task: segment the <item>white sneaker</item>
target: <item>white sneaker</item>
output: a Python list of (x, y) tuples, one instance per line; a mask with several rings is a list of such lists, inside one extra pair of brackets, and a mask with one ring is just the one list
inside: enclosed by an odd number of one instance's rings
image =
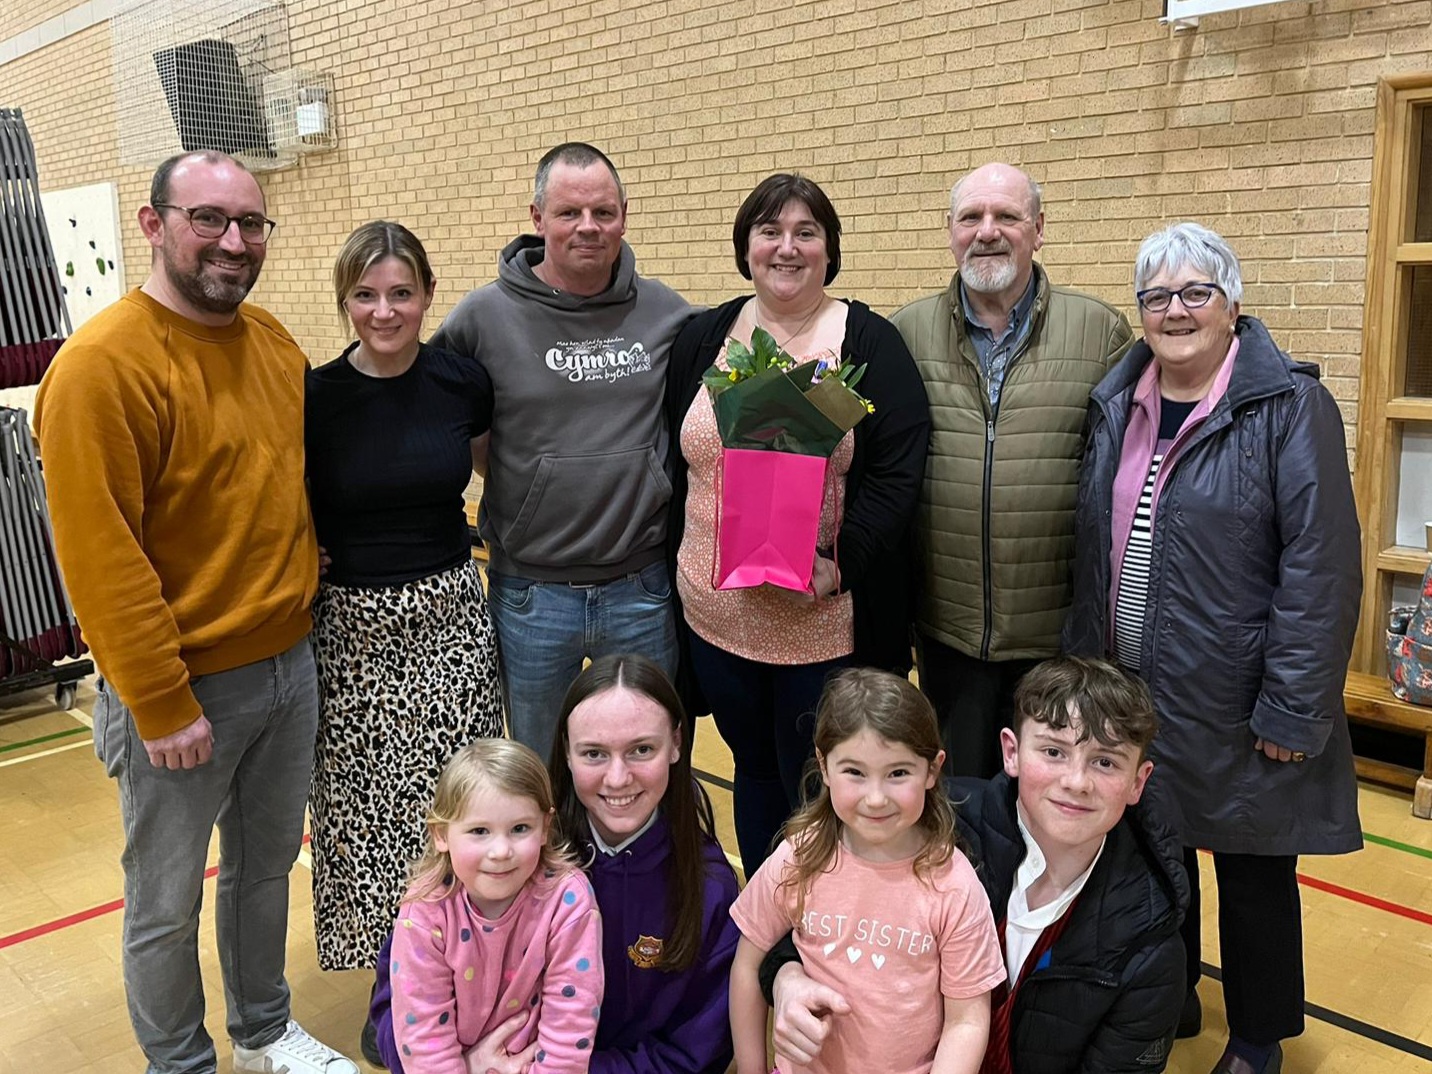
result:
[(251, 1049), (235, 1045), (233, 1049), (233, 1068), (236, 1074), (360, 1074), (357, 1065), (345, 1056), (310, 1036), (296, 1021), (289, 1020), (283, 1035), (277, 1040), (263, 1048)]

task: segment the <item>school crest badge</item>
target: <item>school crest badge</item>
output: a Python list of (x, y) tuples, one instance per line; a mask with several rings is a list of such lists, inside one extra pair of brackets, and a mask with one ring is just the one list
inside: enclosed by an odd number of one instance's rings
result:
[(643, 935), (639, 935), (635, 943), (626, 948), (628, 956), (635, 966), (642, 969), (652, 969), (656, 968), (662, 952), (664, 944), (662, 938)]

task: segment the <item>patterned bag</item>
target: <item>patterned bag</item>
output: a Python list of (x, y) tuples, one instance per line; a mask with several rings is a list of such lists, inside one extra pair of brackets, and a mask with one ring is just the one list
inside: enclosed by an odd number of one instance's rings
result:
[(1394, 693), (1399, 699), (1421, 705), (1432, 706), (1432, 564), (1423, 576), (1420, 599), (1417, 607), (1396, 607), (1392, 609), (1387, 636), (1388, 672)]

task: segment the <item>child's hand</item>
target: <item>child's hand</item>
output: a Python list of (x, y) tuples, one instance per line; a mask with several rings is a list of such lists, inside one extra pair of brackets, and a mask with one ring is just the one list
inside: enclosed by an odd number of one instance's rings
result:
[(809, 1065), (815, 1061), (832, 1026), (833, 1017), (848, 1013), (850, 1009), (846, 1000), (833, 989), (810, 980), (798, 962), (787, 963), (778, 973), (773, 984), (774, 1017), (773, 1024), (773, 1040), (777, 1054), (783, 1056), (800, 1065)]
[(537, 1047), (536, 1038), (524, 1051), (510, 1055), (506, 1045), (527, 1022), (528, 1011), (521, 1011), (507, 1021), (501, 1024), (486, 1037), (480, 1040), (464, 1054), (468, 1074), (525, 1074), (535, 1058)]

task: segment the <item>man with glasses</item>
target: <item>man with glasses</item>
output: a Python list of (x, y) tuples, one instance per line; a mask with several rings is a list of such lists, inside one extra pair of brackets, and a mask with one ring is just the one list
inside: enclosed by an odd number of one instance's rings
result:
[(1001, 767), (999, 728), (1012, 725), (1014, 686), (1035, 663), (1057, 654), (1063, 621), (1070, 605), (1075, 500), (1089, 393), (1131, 344), (1132, 332), (1122, 313), (1096, 298), (1054, 286), (1033, 256), (1045, 243), (1041, 188), (1029, 175), (1006, 164), (988, 163), (960, 179), (952, 188), (947, 230), (958, 268), (945, 291), (915, 301), (891, 316), (920, 367), (930, 401), (933, 432), (919, 514), (926, 578), (916, 615), (918, 681), (938, 713), (951, 773), (991, 778)]
[(304, 487), (302, 392), (306, 358), (275, 318), (244, 301), (264, 262), (270, 231), (261, 189), (242, 165), (219, 153), (197, 151), (169, 159), (156, 172), (138, 223), (152, 248), (151, 271), (144, 284), (89, 320), (63, 345), (40, 387), (36, 409), (57, 553), (83, 631), (102, 674), (94, 714), (95, 750), (118, 786), (125, 841), (124, 977), (131, 1021), (151, 1072), (214, 1072), (215, 1046), (206, 1031), (196, 938), (211, 829), (221, 830), (216, 929), (236, 1071), (356, 1074), (356, 1065), (315, 1040), (290, 1018), (290, 993), (284, 977), (289, 872), (301, 843), (318, 710), (315, 670), (307, 638), (319, 564)]

